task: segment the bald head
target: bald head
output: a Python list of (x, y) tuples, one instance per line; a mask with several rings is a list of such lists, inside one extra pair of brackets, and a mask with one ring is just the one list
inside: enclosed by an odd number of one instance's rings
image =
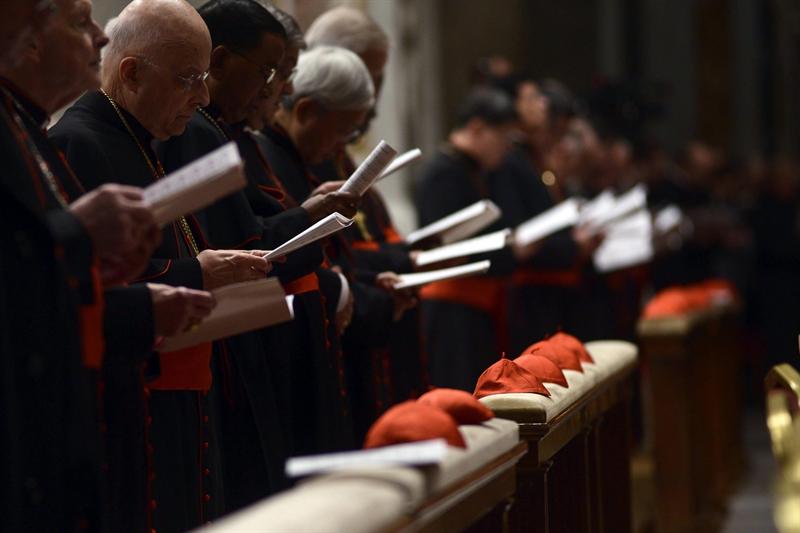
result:
[(155, 138), (164, 139), (181, 134), (197, 108), (208, 104), (208, 89), (205, 83), (211, 55), (211, 38), (207, 27), (195, 9), (184, 0), (134, 0), (106, 27), (110, 42), (105, 51), (102, 64), (102, 87), (120, 106), (130, 112)]
[(187, 49), (183, 51), (189, 53), (193, 50), (210, 50), (211, 42), (207, 27), (195, 9), (186, 0), (134, 0), (115, 18), (110, 21), (106, 29), (110, 42), (103, 54), (103, 73), (104, 87), (107, 83), (112, 84), (120, 63), (126, 57), (141, 56), (154, 60), (173, 49)]

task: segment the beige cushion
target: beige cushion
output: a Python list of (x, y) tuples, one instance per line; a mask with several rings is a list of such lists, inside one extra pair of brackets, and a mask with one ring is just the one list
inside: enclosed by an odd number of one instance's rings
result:
[(461, 426), (460, 430), (467, 444), (467, 449), (449, 447), (442, 465), (421, 469), (394, 467), (378, 467), (346, 470), (313, 478), (290, 490), (262, 501), (219, 521), (205, 530), (212, 532), (249, 533), (262, 532), (313, 533), (344, 532), (353, 533), (381, 531), (400, 521), (422, 503), (426, 497), (441, 491), (476, 471), (511, 449), (519, 442), (517, 422), (495, 418), (480, 425)]
[[(414, 498), (403, 483), (389, 475), (385, 477), (374, 475), (348, 476), (341, 473), (313, 479), (295, 488), (257, 503), (226, 518), (203, 530), (212, 532), (249, 533), (337, 533), (341, 532), (364, 533), (384, 530), (403, 518), (410, 510)], [(405, 470), (413, 477), (416, 472), (412, 469), (390, 469)], [(411, 477), (402, 476), (407, 483)], [(420, 475), (418, 481), (422, 482)]]
[(595, 360), (594, 364), (583, 364), (584, 374), (570, 370), (564, 371), (569, 387), (567, 388), (553, 384), (544, 384), (551, 394), (550, 398), (530, 393), (510, 393), (487, 396), (480, 400), (486, 405), (497, 412), (519, 421), (539, 422), (543, 423), (552, 420), (574, 403), (578, 401), (595, 386), (636, 362), (638, 351), (637, 347), (629, 342), (612, 340), (608, 341), (595, 341), (586, 343), (586, 348)]
[(430, 492), (436, 493), (478, 470), (518, 444), (519, 440), (518, 424), (514, 421), (498, 418), (494, 418), (480, 425), (463, 425), (459, 428), (467, 444), (467, 449), (449, 447), (443, 464), (426, 469), (426, 475)]

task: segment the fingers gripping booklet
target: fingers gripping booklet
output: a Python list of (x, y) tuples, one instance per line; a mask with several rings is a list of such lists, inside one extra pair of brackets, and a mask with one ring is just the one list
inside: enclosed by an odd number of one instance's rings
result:
[(158, 223), (164, 225), (180, 217), (201, 209), (221, 198), (241, 189), (246, 185), (242, 159), (235, 143), (231, 142), (159, 180), (144, 190), (144, 200), (151, 208)]
[(277, 278), (267, 278), (260, 280), (228, 285), (212, 291), (217, 304), (208, 317), (198, 326), (178, 335), (166, 338), (158, 348), (158, 352), (171, 352), (251, 331), (291, 320), (292, 316), (284, 290)]

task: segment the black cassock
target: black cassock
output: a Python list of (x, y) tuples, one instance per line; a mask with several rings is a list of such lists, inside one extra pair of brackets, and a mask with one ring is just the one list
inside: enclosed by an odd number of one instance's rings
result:
[[(145, 517), (154, 529), (161, 531), (181, 531), (195, 527), (221, 514), (224, 506), (215, 415), (204, 384), (203, 368), (187, 378), (191, 383), (174, 384), (181, 371), (179, 357), (168, 369), (161, 355), (155, 368), (162, 367), (158, 377), (146, 384), (145, 401), (144, 449), (138, 449), (135, 443), (118, 439), (120, 454), (126, 454), (134, 465), (144, 464), (139, 473), (145, 476), (143, 487), (141, 477), (125, 477), (132, 469), (126, 468), (115, 476), (112, 471), (112, 498), (125, 515)], [(90, 190), (107, 183), (117, 183), (141, 187), (149, 186), (156, 178), (143, 153), (107, 98), (101, 92), (89, 92), (73, 105), (49, 134), (62, 151), (85, 189)], [(202, 289), (202, 275), (198, 261), (194, 258), (190, 240), (176, 222), (163, 229), (163, 242), (155, 252), (141, 281), (179, 285)], [(120, 111), (151, 163), (157, 166), (157, 161), (150, 147), (152, 136), (125, 110)], [(187, 217), (191, 235), (202, 251), (204, 243), (198, 224), (192, 217)], [(106, 406), (118, 416), (133, 415), (121, 400), (109, 405), (107, 398)], [(127, 379), (111, 373), (108, 386), (119, 386), (117, 381)], [(186, 354), (186, 360), (197, 358), (202, 362), (203, 356)], [(124, 528), (127, 524), (114, 524), (114, 528)]]
[[(2, 503), (4, 527), (13, 531), (97, 531), (107, 526), (101, 504), (104, 490), (101, 483), (102, 453), (97, 403), (98, 372), (102, 354), (89, 348), (88, 337), (102, 337), (98, 322), (84, 323), (82, 309), (95, 303), (83, 292), (93, 283), (90, 269), (93, 261), (92, 242), (80, 222), (56, 200), (58, 179), (50, 169), (53, 159), (41, 148), (50, 148), (36, 122), (4, 84), (0, 114), (0, 144), (4, 169), (0, 174), (0, 237), (3, 253), (0, 257), (0, 315), (4, 325), (0, 337), (0, 354), (2, 358), (2, 458), (3, 466)], [(93, 324), (96, 329), (80, 329)]]
[[(252, 351), (225, 359), (230, 390), (239, 392), (225, 397), (221, 403), (226, 434), (232, 438), (222, 440), (225, 447), (226, 489), (232, 501), (231, 507), (241, 506), (286, 486), (283, 468), (287, 454), (326, 452), (343, 447), (340, 436), (346, 427), (337, 408), (338, 383), (334, 365), (328, 354), (324, 303), (318, 290), (297, 289), (292, 282), (313, 275), (322, 258), (320, 247), (311, 245), (289, 255), (285, 263), (274, 263), (272, 272), (279, 277), (289, 293), (296, 292), (294, 302), (295, 318), (292, 323), (248, 334), (262, 345), (260, 353)], [(308, 227), (311, 223), (305, 210), (298, 208), (285, 209), (278, 200), (268, 194), (258, 195), (260, 190), (251, 177), (259, 164), (243, 149), (249, 181), (247, 190), (226, 198), (237, 203), (226, 210), (218, 203), (199, 214), (210, 243), (219, 248), (272, 249)], [(157, 146), (168, 168), (174, 169), (217, 148), (240, 133), (240, 128), (232, 128), (220, 120), (215, 109), (210, 107), (194, 116), (183, 135)], [(254, 471), (253, 458), (257, 452), (267, 476)], [(238, 432), (254, 435), (258, 439), (247, 442), (236, 436)], [(246, 401), (253, 415), (249, 421), (241, 411)], [(334, 278), (332, 291), (339, 292), (339, 280)], [(246, 400), (237, 402), (237, 396)]]
[[(492, 259), (492, 267), (489, 274), (436, 283), (426, 286), (421, 292), (421, 302), (423, 345), (429, 364), (431, 382), (434, 386), (457, 388), (472, 391), (480, 374), (507, 349), (505, 314), (506, 277), (513, 268), (513, 260), (508, 249), (499, 252), (470, 257), (470, 261)], [(427, 225), (483, 199), (489, 199), (490, 191), (486, 178), (475, 161), (449, 144), (443, 146), (432, 158), (418, 180), (415, 197), (420, 226)], [(507, 227), (506, 220), (502, 218), (483, 232), (487, 233)]]
[[(150, 354), (154, 340), (152, 308), (149, 290), (143, 285), (104, 290), (102, 302), (95, 301), (98, 282), (91, 274), (92, 262), (91, 243), (84, 244), (79, 240), (61, 238), (71, 277), (76, 279), (81, 309), (101, 305), (103, 346), (102, 375), (99, 387), (101, 414), (100, 425), (105, 436), (104, 445), (107, 466), (103, 489), (105, 519), (109, 525), (125, 524), (129, 531), (141, 531), (147, 528), (144, 514), (146, 469), (141, 451), (144, 445), (144, 405), (141, 385), (143, 364)], [(26, 191), (32, 204), (40, 201), (47, 212), (59, 214), (62, 207), (56, 196), (57, 192), (65, 202), (74, 200), (85, 192), (75, 176), (47, 137), (43, 127), (47, 118), (45, 112), (23, 96), (18, 90), (6, 82), (12, 107), (16, 109), (29, 137), (46, 163), (53, 179), (51, 186), (30, 180), (19, 184), (19, 191)], [(136, 487), (141, 488), (138, 499), (130, 495), (136, 493)], [(130, 456), (138, 451), (139, 455)]]
[[(583, 314), (577, 298), (581, 279), (581, 267), (579, 263), (577, 246), (571, 235), (571, 230), (564, 230), (544, 239), (534, 256), (525, 263), (517, 266), (512, 277), (508, 298), (509, 338), (511, 355), (516, 355), (529, 345), (563, 329), (573, 332), (577, 316)], [(511, 227), (515, 227), (554, 206), (553, 198), (524, 147), (518, 145), (512, 152), (501, 167), (489, 175), (490, 198), (502, 209), (505, 220)], [(580, 305), (587, 306), (584, 300)]]
[[(344, 240), (356, 277), (373, 286), (376, 274), (389, 271), (401, 274), (412, 272), (414, 268), (409, 255), (409, 248), (395, 228), (380, 192), (371, 187), (362, 198), (354, 224), (343, 232)], [(407, 310), (400, 321), (392, 325), (385, 347), (372, 350), (373, 360), (380, 364), (377, 375), (381, 378), (385, 406), (417, 397), (427, 389), (427, 366), (424, 361), (420, 344), (420, 329), (418, 308)], [(355, 165), (343, 148), (335, 158), (313, 168), (313, 174), (322, 181), (346, 180), (355, 170)]]
[[(374, 272), (355, 270), (346, 234), (339, 233), (331, 239), (326, 249), (329, 259), (340, 267), (347, 278), (354, 300), (353, 319), (341, 339), (344, 357), (342, 366), (346, 385), (347, 402), (353, 421), (353, 436), (356, 443), (361, 443), (370, 425), (388, 405), (382, 361), (386, 359), (385, 352), (392, 323), (393, 302), (390, 294), (374, 286)], [(320, 181), (306, 164), (288, 136), (278, 126), (265, 130), (261, 145), (270, 164), (292, 198), (297, 201), (304, 201)], [(331, 275), (329, 270), (323, 270), (323, 274)]]

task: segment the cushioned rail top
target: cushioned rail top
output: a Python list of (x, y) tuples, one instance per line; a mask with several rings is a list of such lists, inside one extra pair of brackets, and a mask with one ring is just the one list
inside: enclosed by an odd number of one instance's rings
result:
[(211, 532), (252, 533), (258, 532), (315, 533), (339, 532), (362, 533), (383, 531), (411, 516), (426, 499), (444, 493), (451, 487), (487, 465), (516, 446), (519, 441), (517, 422), (495, 418), (480, 425), (467, 425), (459, 427), (467, 444), (467, 449), (449, 447), (444, 461), (439, 466), (422, 468), (382, 467), (344, 470), (312, 478), (285, 492), (264, 500), (219, 521), (205, 530)]

